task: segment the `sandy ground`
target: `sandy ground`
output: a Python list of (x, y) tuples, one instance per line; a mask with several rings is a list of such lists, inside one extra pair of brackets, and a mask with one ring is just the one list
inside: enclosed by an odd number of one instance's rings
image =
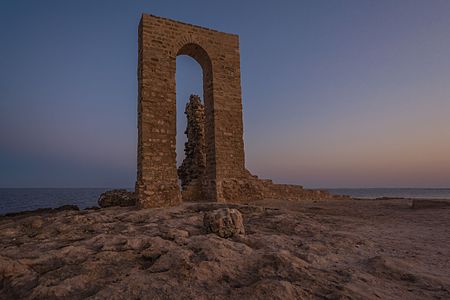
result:
[(289, 202), (268, 200), (248, 205), (229, 205), (240, 210), (244, 216), (246, 234), (226, 239), (207, 233), (203, 226), (203, 215), (205, 211), (227, 206), (222, 204), (200, 204), (186, 203), (177, 208), (137, 210), (133, 208), (113, 208), (84, 211), (67, 211), (5, 217), (0, 217), (0, 299), (169, 299), (446, 299), (450, 299), (450, 207), (411, 209), (409, 200), (344, 200)]

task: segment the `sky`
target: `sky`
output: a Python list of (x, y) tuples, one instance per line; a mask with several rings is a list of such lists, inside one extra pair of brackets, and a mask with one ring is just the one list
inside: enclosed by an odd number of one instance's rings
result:
[[(450, 187), (450, 0), (391, 0), (225, 1), (111, 1), (45, 1), (0, 0), (0, 187), (133, 187), (136, 177), (137, 112), (137, 26), (143, 12), (240, 35), (240, 43), (245, 152), (247, 169), (261, 178), (271, 178), (276, 182), (295, 183), (310, 187)], [(184, 107), (191, 93), (202, 95), (201, 68), (191, 57), (177, 57), (177, 160), (183, 157)]]

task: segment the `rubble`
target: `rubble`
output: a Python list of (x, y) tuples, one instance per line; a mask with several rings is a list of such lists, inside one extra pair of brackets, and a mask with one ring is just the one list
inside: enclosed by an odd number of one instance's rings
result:
[(132, 206), (136, 205), (136, 196), (134, 192), (127, 191), (126, 189), (113, 189), (115, 190), (108, 191), (101, 194), (98, 200), (98, 202), (99, 206), (103, 208), (107, 207), (116, 206)]
[(232, 208), (222, 208), (216, 210), (205, 212), (203, 220), (205, 228), (209, 232), (214, 233), (223, 238), (228, 238), (233, 236), (237, 234), (245, 234), (242, 214), (239, 210)]

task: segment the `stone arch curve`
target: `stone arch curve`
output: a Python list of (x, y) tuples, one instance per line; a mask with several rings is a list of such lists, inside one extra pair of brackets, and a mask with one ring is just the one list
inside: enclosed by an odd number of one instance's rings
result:
[(200, 65), (202, 69), (204, 98), (209, 98), (211, 99), (206, 100), (204, 99), (205, 105), (211, 105), (213, 101), (213, 70), (212, 61), (207, 51), (201, 46), (197, 42), (187, 41), (189, 42), (180, 43), (178, 49), (176, 53), (176, 57), (180, 55), (186, 55), (192, 58)]
[(205, 166), (205, 170), (196, 170), (197, 174), (209, 173), (209, 176), (204, 176), (198, 175), (198, 178), (187, 186), (186, 185), (182, 187), (182, 200), (187, 201), (205, 201), (208, 194), (208, 178), (212, 178), (215, 170), (215, 159), (214, 155), (215, 151), (214, 140), (214, 118), (212, 118), (212, 109), (214, 101), (213, 82), (213, 73), (212, 62), (209, 55), (205, 49), (198, 44), (198, 42), (193, 42), (192, 39), (182, 45), (177, 52), (176, 56), (182, 55), (186, 55), (192, 58), (201, 66), (202, 72), (203, 96), (203, 101), (206, 114), (204, 125), (205, 138), (204, 142)]
[(203, 187), (206, 201), (224, 201), (221, 186), (224, 179), (238, 179), (245, 176), (240, 75), (239, 41), (238, 36), (184, 23), (144, 14), (139, 25), (138, 94), (138, 166), (136, 186), (139, 207), (158, 207), (175, 205), (182, 200), (178, 184), (176, 164), (176, 56), (181, 55), (189, 55), (201, 65), (203, 73), (205, 116), (206, 169)]
[(202, 67), (203, 73), (208, 73), (206, 74), (212, 75), (212, 62), (210, 57), (207, 51), (197, 42), (188, 41), (190, 42), (180, 43), (181, 46), (178, 47), (178, 51), (176, 52), (176, 56), (182, 55), (186, 55), (191, 57)]

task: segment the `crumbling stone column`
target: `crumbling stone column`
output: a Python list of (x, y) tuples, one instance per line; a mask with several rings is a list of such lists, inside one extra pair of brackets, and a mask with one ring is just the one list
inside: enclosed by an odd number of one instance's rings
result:
[(187, 125), (185, 133), (187, 136), (187, 141), (185, 144), (185, 157), (181, 165), (178, 169), (178, 175), (181, 182), (182, 192), (182, 197), (183, 201), (206, 201), (205, 196), (203, 192), (204, 178), (206, 167), (205, 130), (205, 117), (204, 106), (201, 102), (200, 97), (196, 95), (191, 95), (185, 109), (185, 113), (187, 118)]

